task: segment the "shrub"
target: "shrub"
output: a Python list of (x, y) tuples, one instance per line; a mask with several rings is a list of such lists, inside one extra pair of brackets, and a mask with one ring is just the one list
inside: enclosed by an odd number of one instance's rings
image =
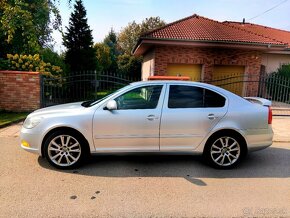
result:
[(271, 73), (266, 80), (266, 84), (267, 92), (270, 95), (272, 100), (275, 101), (283, 102), (288, 103), (290, 102), (290, 89), (289, 85), (290, 77), (290, 66), (289, 64), (287, 65), (282, 65), (278, 68), (276, 72)]
[[(66, 66), (64, 62), (64, 57), (55, 52), (50, 48), (44, 48), (40, 50), (39, 54), (42, 60), (47, 63), (50, 63), (51, 65), (58, 66), (64, 71), (66, 71)], [(63, 71), (62, 76), (64, 73)]]
[(51, 65), (50, 63), (46, 63), (42, 60), (40, 58), (39, 54), (31, 55), (25, 55), (21, 54), (21, 55), (16, 54), (12, 55), (13, 54), (7, 54), (8, 61), (10, 66), (10, 69), (14, 70), (25, 71), (34, 71), (39, 72), (45, 75), (54, 76), (58, 76), (61, 74), (62, 70), (59, 66)]
[(5, 70), (9, 69), (9, 64), (8, 60), (7, 60), (0, 58), (0, 70)]

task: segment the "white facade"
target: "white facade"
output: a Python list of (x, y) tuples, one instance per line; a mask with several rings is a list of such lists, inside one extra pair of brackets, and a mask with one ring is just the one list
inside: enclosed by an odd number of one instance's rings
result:
[(288, 54), (282, 54), (270, 53), (266, 53), (262, 55), (262, 62), (261, 64), (265, 66), (265, 69), (268, 74), (276, 71), (281, 65), (286, 64), (290, 64), (290, 53)]
[(154, 50), (150, 51), (144, 55), (143, 59), (142, 68), (142, 81), (144, 81), (148, 80), (149, 75), (150, 76), (154, 76), (154, 51), (152, 51)]

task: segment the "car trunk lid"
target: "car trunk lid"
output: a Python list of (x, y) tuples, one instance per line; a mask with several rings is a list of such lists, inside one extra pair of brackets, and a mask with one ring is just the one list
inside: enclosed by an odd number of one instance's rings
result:
[(244, 97), (244, 99), (245, 99), (253, 103), (254, 103), (264, 106), (268, 107), (268, 124), (272, 124), (272, 111), (271, 107), (272, 103), (271, 101), (263, 98), (257, 97)]
[(259, 104), (263, 106), (268, 106), (269, 108), (272, 104), (273, 103), (269, 100), (263, 98), (257, 97), (245, 97), (243, 98), (253, 103), (255, 103)]

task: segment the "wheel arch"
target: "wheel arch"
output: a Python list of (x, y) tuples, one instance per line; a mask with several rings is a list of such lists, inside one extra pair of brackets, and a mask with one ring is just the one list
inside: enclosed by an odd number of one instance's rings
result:
[(73, 128), (69, 127), (62, 126), (64, 127), (56, 127), (47, 132), (43, 138), (41, 144), (41, 156), (44, 156), (44, 146), (45, 142), (50, 135), (58, 131), (67, 131), (72, 132), (78, 135), (82, 140), (84, 142), (85, 148), (89, 153), (90, 149), (89, 143), (82, 133), (79, 131)]
[(230, 136), (235, 136), (240, 140), (241, 144), (243, 147), (246, 155), (248, 153), (248, 149), (247, 142), (245, 138), (241, 133), (236, 130), (232, 129), (221, 129), (211, 134), (207, 139), (204, 146), (203, 151), (204, 152), (206, 147), (208, 146), (210, 141), (214, 138), (223, 135), (228, 134)]

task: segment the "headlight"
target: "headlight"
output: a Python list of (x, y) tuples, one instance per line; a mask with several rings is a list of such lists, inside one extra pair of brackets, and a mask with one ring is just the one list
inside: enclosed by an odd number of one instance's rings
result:
[(30, 117), (32, 118), (27, 118), (24, 123), (23, 126), (25, 128), (29, 129), (33, 128), (39, 124), (43, 118), (41, 117)]

